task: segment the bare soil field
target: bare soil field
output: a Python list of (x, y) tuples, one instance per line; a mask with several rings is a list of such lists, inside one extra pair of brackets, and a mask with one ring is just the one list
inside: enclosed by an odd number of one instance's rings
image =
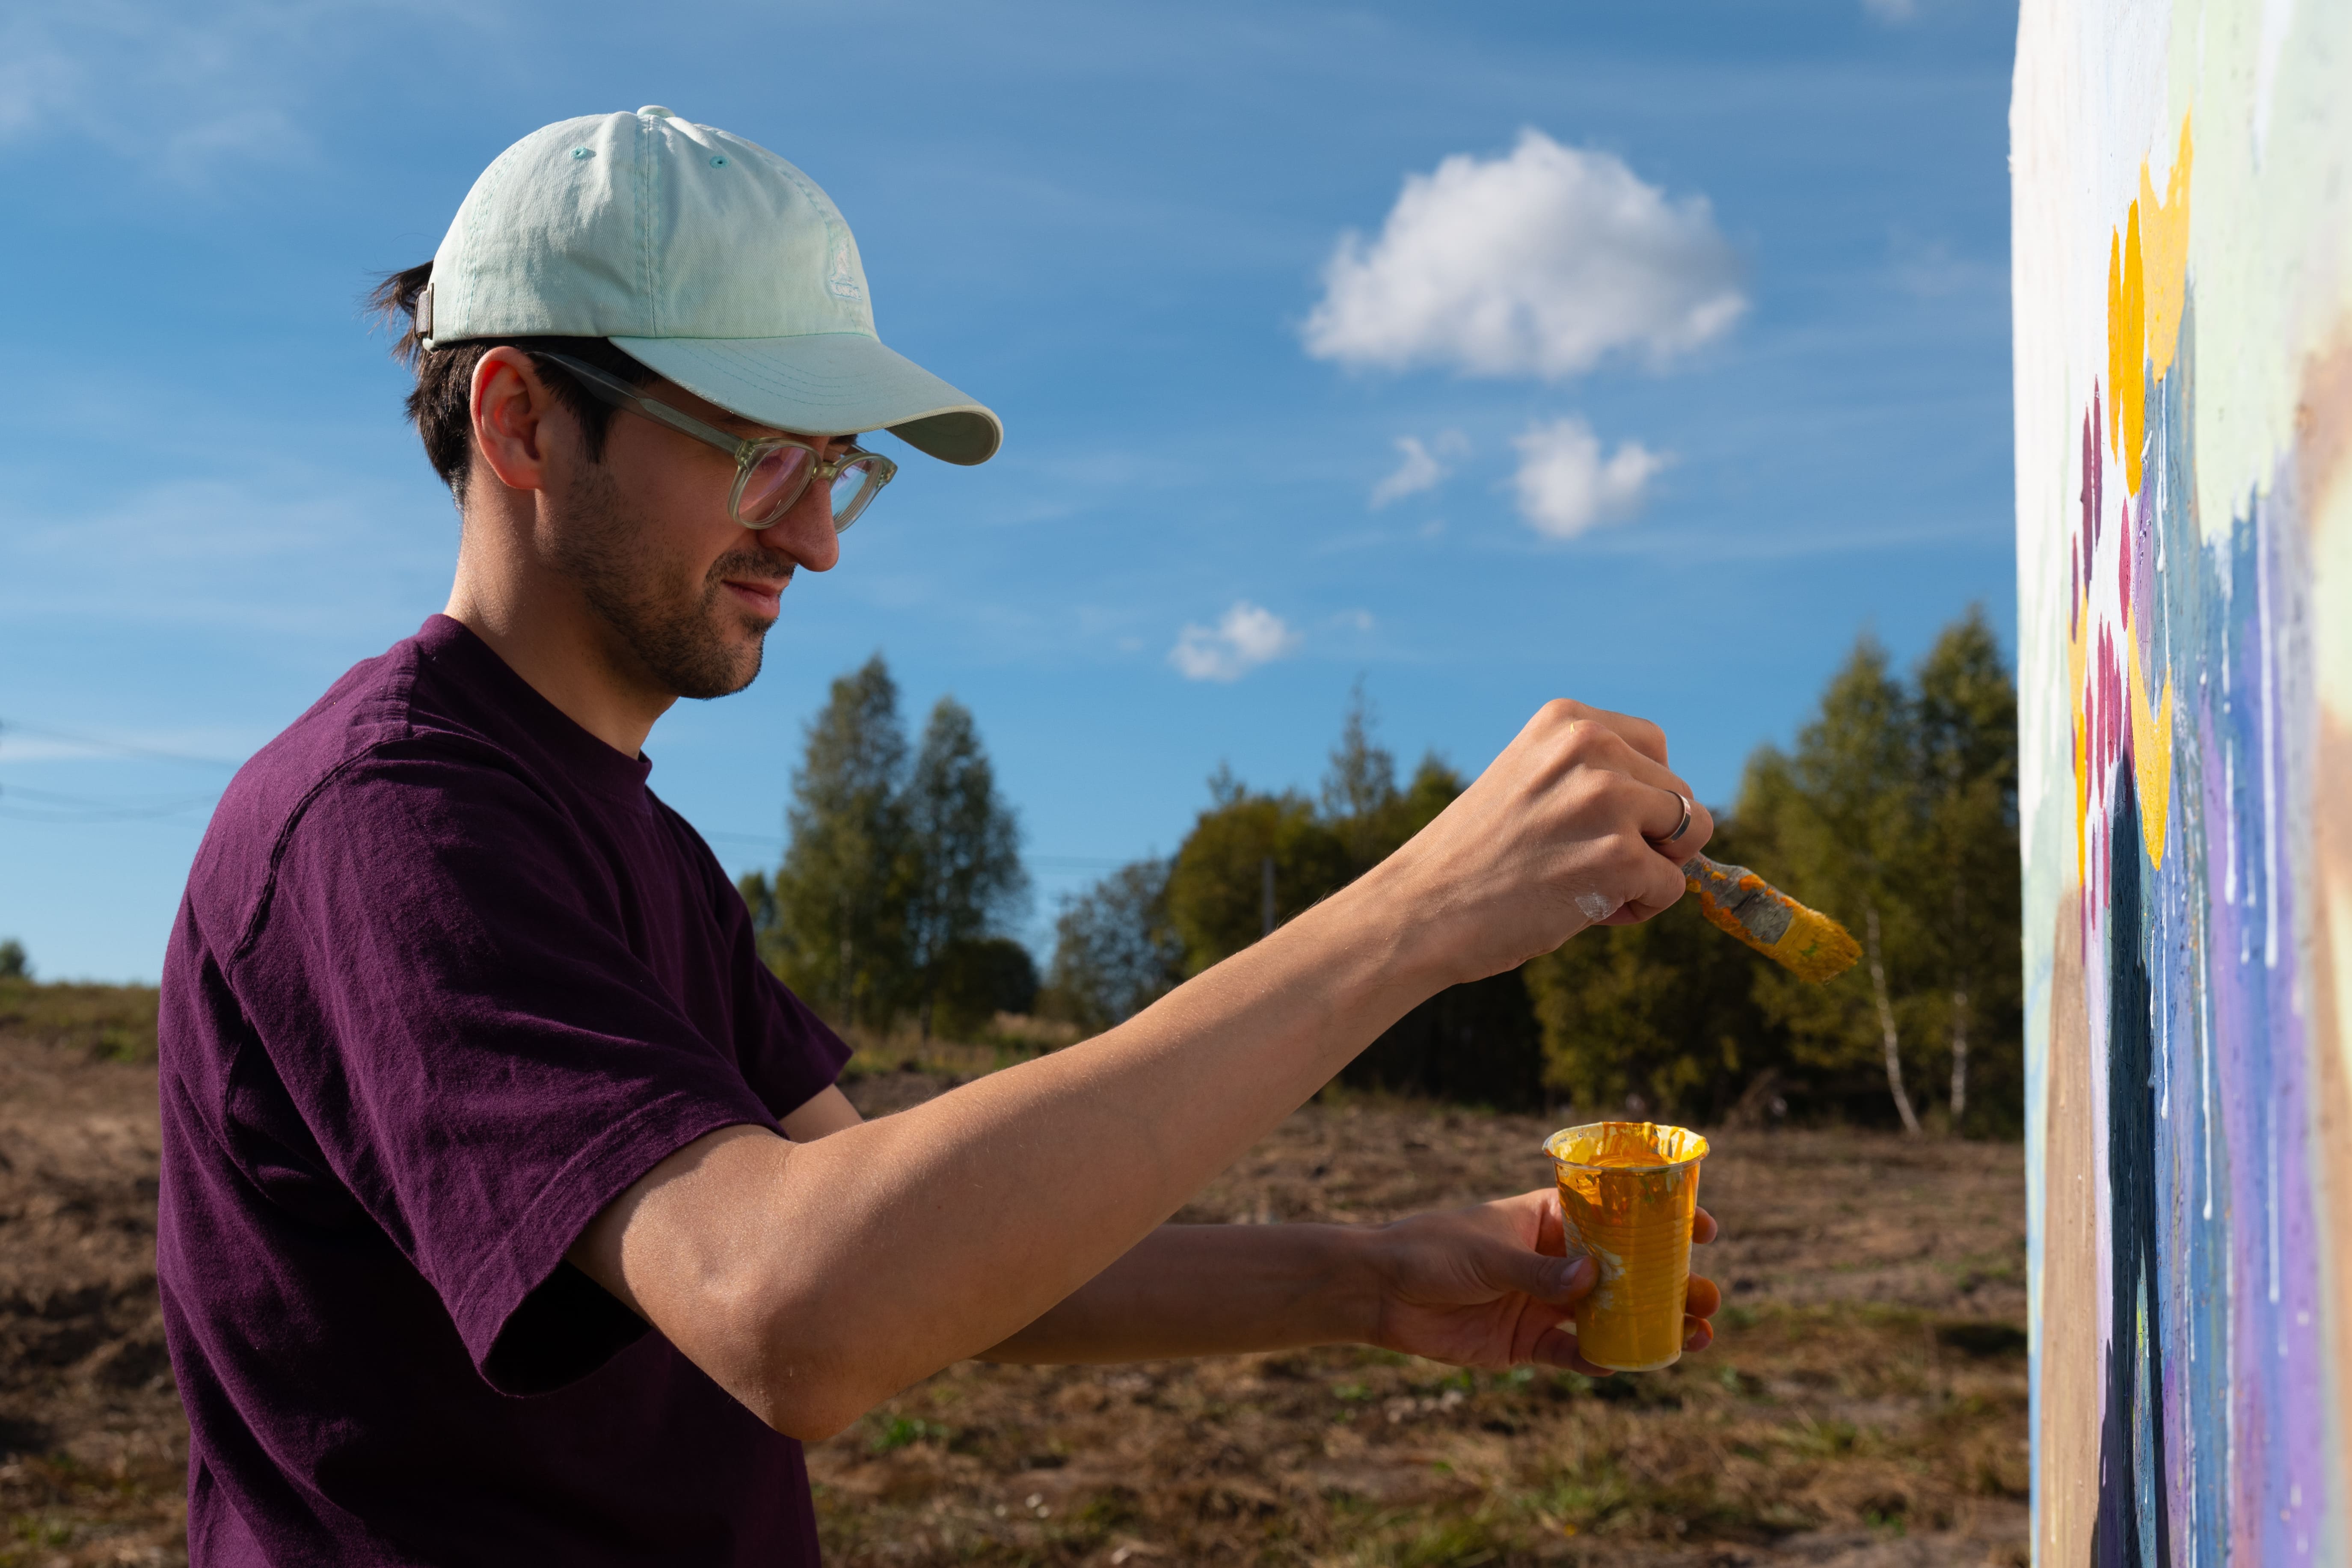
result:
[[(1726, 1232), (1700, 1266), (1727, 1290), (1716, 1346), (1662, 1373), (1594, 1381), (1533, 1369), (1496, 1376), (1353, 1348), (1111, 1368), (952, 1367), (810, 1453), (828, 1561), (842, 1564), (1707, 1564), (1968, 1565), (2027, 1562), (2022, 1161), (2018, 1147), (1790, 1130), (1719, 1136), (1701, 1191)], [(12, 1030), (0, 1016), (0, 1567), (182, 1563), (185, 1429), (163, 1355), (152, 1264), (157, 1121), (153, 1068), (114, 1061), (89, 1043)], [(1334, 1094), (1293, 1117), (1179, 1216), (1196, 1222), (1376, 1221), (1543, 1184), (1542, 1121)], [(847, 1085), (867, 1114), (886, 1114), (940, 1090), (952, 1077), (883, 1068)]]

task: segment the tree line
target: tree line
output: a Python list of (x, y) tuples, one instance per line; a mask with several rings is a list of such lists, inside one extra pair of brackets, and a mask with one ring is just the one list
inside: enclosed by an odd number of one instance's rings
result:
[[(1864, 961), (1826, 986), (1801, 983), (1704, 922), (1687, 900), (1643, 925), (1591, 930), (1519, 969), (1444, 992), (1412, 1010), (1342, 1072), (1342, 1082), (1505, 1108), (1561, 1107), (1714, 1123), (1792, 1115), (2008, 1135), (2022, 1122), (2015, 690), (1986, 618), (1975, 610), (1950, 626), (1907, 675), (1866, 635), (1831, 679), (1791, 748), (1756, 751), (1708, 853), (1748, 867), (1851, 927)], [(1318, 793), (1253, 790), (1222, 766), (1209, 782), (1209, 799), (1173, 855), (1125, 865), (1062, 905), (1043, 983), (1010, 931), (1025, 894), (1013, 816), (999, 797), (970, 713), (943, 698), (910, 758), (880, 657), (835, 683), (794, 781), (791, 847), (777, 875), (744, 879), (765, 953), (789, 984), (838, 1022), (878, 1027), (908, 1019), (951, 1035), (979, 1027), (995, 1011), (1035, 1011), (1093, 1033), (1108, 1028), (1353, 880), (1404, 843), (1461, 793), (1465, 779), (1434, 753), (1402, 775), (1358, 686)]]

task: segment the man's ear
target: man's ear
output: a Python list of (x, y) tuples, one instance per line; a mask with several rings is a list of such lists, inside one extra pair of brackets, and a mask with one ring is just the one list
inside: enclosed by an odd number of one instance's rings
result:
[(485, 352), (473, 372), (470, 394), (472, 429), (478, 454), (499, 483), (512, 490), (541, 490), (549, 488), (550, 438), (562, 438), (554, 426), (570, 421), (530, 355), (515, 347), (501, 345)]

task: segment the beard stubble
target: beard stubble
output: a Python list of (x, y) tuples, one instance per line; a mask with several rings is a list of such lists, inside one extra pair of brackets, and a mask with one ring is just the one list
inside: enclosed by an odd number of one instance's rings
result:
[[(657, 684), (680, 697), (709, 700), (748, 688), (761, 670), (769, 622), (730, 603), (724, 579), (730, 576), (772, 582), (780, 576), (772, 555), (756, 549), (730, 550), (712, 563), (700, 584), (654, 548), (652, 531), (626, 512), (615, 481), (600, 463), (584, 468), (555, 542), (553, 563), (577, 584), (592, 611), (611, 628)], [(730, 616), (751, 636), (748, 647), (730, 641), (725, 631)]]

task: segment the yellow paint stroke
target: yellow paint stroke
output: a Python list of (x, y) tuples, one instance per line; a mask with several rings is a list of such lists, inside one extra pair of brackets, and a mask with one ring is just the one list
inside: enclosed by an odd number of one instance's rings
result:
[(2111, 243), (2109, 343), (2111, 441), (2123, 463), (2128, 493), (2137, 495), (2142, 488), (2142, 447), (2144, 437), (2144, 372), (2146, 338), (2139, 204), (2136, 199), (2128, 208), (2126, 228)]
[(2179, 147), (2169, 172), (2164, 200), (2158, 202), (2145, 162), (2140, 168), (2139, 202), (2146, 304), (2145, 335), (2149, 380), (2161, 382), (2168, 372), (2178, 349), (2181, 315), (2184, 305), (2189, 218), (2189, 185), (2193, 155), (2189, 119), (2184, 115)]
[[(2166, 377), (2177, 355), (2185, 301), (2193, 146), (2190, 120), (2185, 115), (2163, 199), (2158, 201), (2145, 161), (2140, 167), (2139, 197), (2129, 205), (2125, 225), (2112, 231), (2107, 296), (2108, 365), (2106, 439), (2122, 461), (2129, 495), (2142, 490), (2146, 385)], [(2127, 649), (2126, 689), (2144, 839), (2150, 862), (2160, 868), (2166, 844), (2173, 758), (2174, 694), (2168, 669), (2158, 700), (2150, 702), (2130, 605), (2124, 605), (2124, 640)], [(2088, 828), (2093, 790), (2091, 742), (2093, 695), (2086, 679), (2094, 622), (2092, 585), (2083, 584), (2068, 647), (2068, 680), (2075, 700), (2072, 728), (2076, 812), (2077, 886), (2088, 884)]]
[(2124, 315), (2121, 249), (2122, 238), (2121, 230), (2112, 231), (2106, 310), (2109, 342), (2107, 374), (2106, 438), (2110, 454), (2117, 449), (2124, 364), (2123, 342), (2116, 327)]
[(2151, 712), (2137, 637), (2126, 627), (2127, 682), (2134, 745), (2134, 763), (2140, 802), (2141, 824), (2151, 864), (2160, 870), (2166, 840), (2168, 812), (2174, 722), (2172, 683), (2168, 671), (2160, 700)]

